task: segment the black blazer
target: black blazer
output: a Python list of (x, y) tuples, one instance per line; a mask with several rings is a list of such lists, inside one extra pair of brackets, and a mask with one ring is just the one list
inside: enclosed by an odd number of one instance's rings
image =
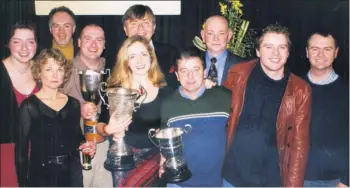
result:
[(176, 47), (172, 46), (172, 45), (159, 42), (153, 42), (154, 47), (158, 62), (159, 65), (165, 77), (167, 83), (171, 88), (175, 89), (180, 85), (178, 81), (177, 80), (174, 69), (174, 66), (176, 62), (176, 59), (178, 51)]
[(15, 129), (16, 121), (18, 118), (18, 114), (19, 110), (15, 95), (13, 89), (12, 83), (9, 75), (5, 67), (3, 62), (0, 62), (0, 87), (2, 90), (0, 93), (0, 144), (7, 143), (14, 143), (15, 141), (15, 135), (16, 127)]

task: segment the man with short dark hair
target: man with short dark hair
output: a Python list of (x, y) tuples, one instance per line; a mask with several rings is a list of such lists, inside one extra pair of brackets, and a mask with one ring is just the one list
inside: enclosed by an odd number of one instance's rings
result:
[[(177, 77), (181, 85), (176, 92), (171, 95), (162, 103), (161, 114), (161, 128), (172, 127), (184, 127), (184, 125), (189, 124), (192, 126), (192, 131), (183, 137), (184, 146), (184, 158), (189, 168), (192, 173), (192, 177), (188, 180), (182, 183), (174, 184), (168, 184), (168, 186), (193, 187), (222, 187), (221, 166), (222, 168), (225, 153), (226, 131), (226, 125), (229, 113), (231, 100), (231, 92), (223, 87), (215, 87), (211, 89), (206, 89), (204, 82), (204, 64), (197, 49), (188, 49), (181, 52), (178, 58), (175, 68)], [(163, 173), (164, 158), (162, 158), (161, 165), (160, 174)]]
[(349, 94), (349, 86), (334, 70), (332, 65), (338, 54), (339, 47), (333, 35), (327, 32), (315, 32), (310, 35), (307, 42), (306, 53), (310, 63), (310, 69), (306, 76), (306, 80), (310, 85), (312, 89), (312, 112), (310, 128), (310, 146), (309, 158), (305, 178), (305, 182), (304, 186), (309, 187), (334, 187), (345, 184), (349, 186)]
[(60, 6), (52, 9), (49, 14), (49, 29), (53, 39), (52, 41), (48, 40), (43, 40), (41, 47), (46, 48), (56, 48), (60, 50), (68, 60), (72, 60), (78, 51), (78, 46), (74, 43), (73, 36), (76, 28), (75, 17), (74, 13), (68, 8), (64, 6)]
[(125, 13), (122, 18), (122, 21), (125, 33), (128, 38), (134, 35), (139, 35), (143, 36), (148, 40), (149, 40), (151, 45), (154, 49), (157, 57), (158, 63), (164, 75), (168, 85), (174, 89), (178, 87), (179, 83), (177, 82), (173, 67), (176, 61), (177, 50), (176, 47), (172, 46), (168, 44), (157, 42), (152, 41), (152, 37), (154, 33), (156, 26), (156, 18), (151, 8), (145, 5), (141, 5), (137, 4), (130, 7)]
[[(83, 118), (87, 119), (98, 111), (98, 108), (93, 104), (85, 101), (82, 96), (81, 89), (81, 85), (79, 76), (76, 72), (82, 71), (91, 70), (99, 73), (104, 70), (105, 66), (105, 59), (100, 55), (103, 53), (105, 45), (105, 37), (104, 30), (100, 26), (93, 24), (89, 24), (82, 29), (80, 36), (78, 40), (78, 44), (80, 48), (79, 54), (72, 60), (73, 64), (73, 70), (71, 76), (69, 80), (66, 84), (63, 92), (79, 100), (81, 104), (81, 113)], [(104, 168), (104, 162), (107, 157), (107, 151), (109, 147), (109, 143), (107, 139), (106, 141), (97, 144), (97, 148), (96, 153), (94, 157), (91, 162), (92, 166), (92, 169), (88, 171), (83, 171), (83, 182), (85, 187), (113, 187), (111, 173)]]
[(311, 90), (309, 85), (302, 79), (291, 73), (284, 67), (287, 61), (291, 44), (289, 36), (289, 32), (287, 28), (279, 25), (268, 25), (262, 32), (261, 36), (258, 38), (256, 52), (259, 58), (243, 63), (235, 65), (229, 70), (227, 78), (224, 85), (232, 91), (232, 99), (230, 119), (228, 124), (227, 139), (227, 152), (225, 162), (223, 166), (223, 174), (225, 181), (225, 185), (230, 184), (234, 186), (266, 187), (285, 186), (302, 187), (303, 185), (309, 147), (309, 128), (311, 100)]

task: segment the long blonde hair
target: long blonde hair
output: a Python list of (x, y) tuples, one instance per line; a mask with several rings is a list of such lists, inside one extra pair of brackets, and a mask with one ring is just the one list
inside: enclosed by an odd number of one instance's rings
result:
[(151, 62), (150, 68), (148, 72), (148, 77), (152, 84), (160, 88), (166, 86), (166, 84), (163, 73), (162, 73), (158, 64), (157, 59), (155, 53), (148, 40), (141, 36), (135, 35), (125, 40), (120, 49), (117, 55), (117, 61), (114, 68), (111, 76), (107, 82), (109, 87), (115, 87), (117, 86), (127, 88), (131, 88), (132, 84), (133, 75), (131, 70), (129, 67), (129, 57), (127, 53), (128, 48), (134, 43), (139, 42), (143, 44), (146, 48), (149, 54), (150, 54)]

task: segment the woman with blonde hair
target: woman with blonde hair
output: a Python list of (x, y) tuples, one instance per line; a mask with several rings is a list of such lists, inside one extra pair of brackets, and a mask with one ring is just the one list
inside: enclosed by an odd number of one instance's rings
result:
[(135, 169), (127, 171), (113, 171), (113, 185), (119, 187), (132, 187), (155, 186), (159, 186), (158, 172), (159, 168), (159, 149), (152, 144), (148, 137), (148, 130), (152, 128), (160, 128), (160, 107), (162, 102), (172, 91), (171, 87), (166, 86), (164, 76), (160, 70), (154, 50), (147, 39), (141, 36), (133, 36), (125, 40), (118, 53), (116, 65), (111, 76), (108, 80), (108, 87), (120, 87), (138, 90), (142, 95), (136, 102), (136, 106), (140, 105), (140, 108), (130, 116), (126, 116), (122, 119), (110, 118), (107, 110), (102, 110), (99, 126), (99, 131), (108, 135), (122, 135), (126, 130), (124, 139), (127, 144), (133, 148), (134, 154), (134, 158), (137, 164)]
[[(34, 79), (40, 83), (41, 87), (39, 91), (22, 102), (19, 112), (19, 117), (17, 134), (15, 148), (15, 159), (19, 186), (40, 187), (64, 187), (83, 186), (78, 147), (80, 149), (88, 147), (92, 150), (88, 153), (92, 156), (95, 152), (95, 148), (93, 144), (81, 144), (84, 140), (80, 126), (80, 104), (78, 100), (62, 93), (58, 89), (68, 80), (71, 70), (71, 64), (58, 49), (44, 49), (39, 54), (31, 68)], [(28, 156), (29, 145), (30, 141), (30, 152)]]

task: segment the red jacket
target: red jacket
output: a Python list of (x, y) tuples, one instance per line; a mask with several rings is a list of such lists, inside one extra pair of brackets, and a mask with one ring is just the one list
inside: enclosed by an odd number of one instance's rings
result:
[[(305, 81), (293, 74), (290, 74), (287, 85), (280, 107), (278, 114), (276, 125), (277, 143), (278, 147), (281, 178), (282, 182), (282, 186), (302, 187), (304, 182), (304, 178), (308, 155), (309, 147), (309, 129), (311, 110), (311, 88)], [(246, 63), (242, 63), (235, 65), (230, 69), (226, 80), (224, 86), (232, 91), (232, 101), (230, 118), (228, 122), (227, 137), (227, 152), (230, 147), (232, 142), (232, 137), (238, 124), (244, 101), (245, 91), (248, 78), (252, 70), (259, 61), (255, 59)]]

